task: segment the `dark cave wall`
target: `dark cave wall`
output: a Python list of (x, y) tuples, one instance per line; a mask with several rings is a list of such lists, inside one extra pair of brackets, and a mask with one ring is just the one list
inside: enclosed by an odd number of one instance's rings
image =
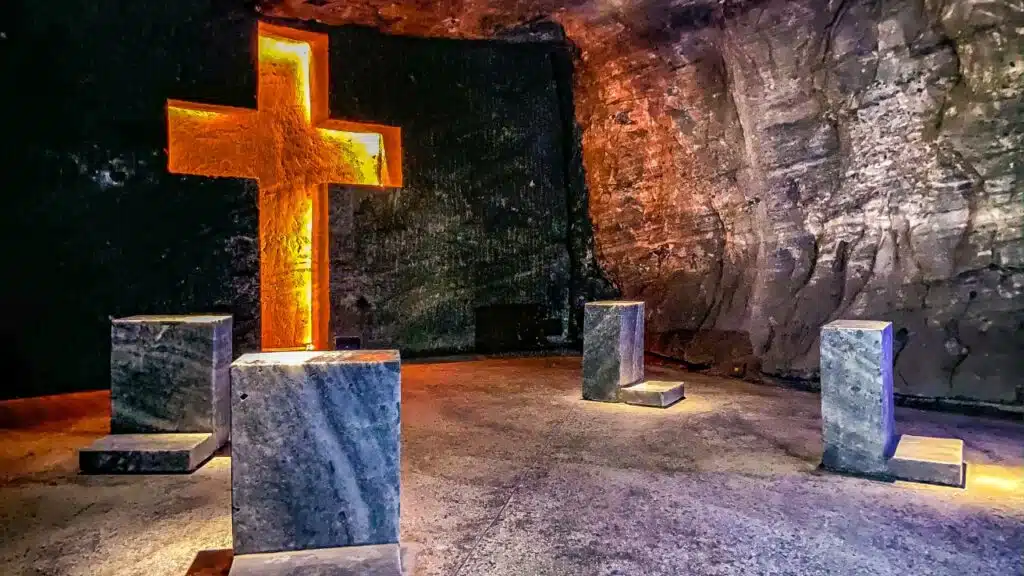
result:
[[(59, 6), (17, 1), (0, 24), (0, 63), (8, 78), (35, 78), (28, 96), (25, 82), (5, 82), (0, 87), (7, 101), (20, 103), (16, 114), (2, 115), (4, 134), (20, 136), (16, 147), (1, 158), (7, 175), (2, 230), (10, 279), (2, 284), (0, 338), (10, 376), (0, 391), (1, 399), (109, 386), (109, 318), (136, 314), (225, 312), (233, 314), (235, 356), (259, 348), (258, 214), (255, 182), (180, 176), (167, 173), (165, 101), (171, 98), (251, 108), (255, 106), (254, 9), (235, 3), (192, 0), (165, 6), (130, 6), (117, 2), (70, 2)], [(424, 353), (469, 350), (503, 351), (573, 345), (583, 304), (607, 289), (596, 266), (571, 97), (571, 58), (558, 38), (542, 44), (397, 39), (366, 29), (334, 29), (331, 41), (331, 113), (336, 118), (392, 123), (404, 127), (406, 188), (398, 191), (331, 189), (333, 313), (337, 335), (361, 334), (366, 344)]]
[(647, 301), (648, 349), (714, 371), (751, 378), (816, 379), (820, 325), (839, 317), (892, 320), (896, 330), (896, 391), (903, 394), (1020, 404), (1024, 356), (1024, 187), (1020, 155), (1024, 132), (1024, 12), (1014, 0), (733, 0), (724, 2), (663, 0), (630, 3), (466, 0), (440, 3), (364, 0), (344, 2), (285, 0), (263, 6), (277, 15), (335, 23), (361, 23), (399, 34), (461, 37), (532, 36), (547, 19), (559, 23), (580, 51), (574, 93), (599, 264), (624, 296)]
[(561, 91), (572, 92), (567, 44), (559, 42), (516, 43), (391, 37), (365, 28), (331, 29), (331, 109), (336, 117), (385, 123), (402, 127), (404, 186), (399, 190), (334, 190), (331, 195), (331, 317), (335, 334), (360, 336), (366, 347), (399, 347), (405, 355), (469, 351), (523, 351), (575, 345), (579, 333), (576, 318), (584, 301), (593, 297), (595, 284), (591, 228), (586, 219), (584, 188), (573, 177), (580, 169), (578, 134), (573, 131), (571, 100), (564, 110)]
[(13, 106), (1, 118), (3, 133), (17, 142), (4, 150), (4, 204), (0, 233), (5, 250), (5, 280), (1, 285), (0, 335), (7, 374), (0, 395), (5, 398), (109, 387), (109, 318), (144, 313), (231, 312), (234, 316), (235, 352), (254, 349), (258, 343), (257, 217), (255, 185), (239, 180), (184, 177), (166, 173), (164, 102), (169, 96), (243, 106), (255, 105), (255, 74), (248, 52), (236, 48), (249, 44), (252, 16), (244, 10), (225, 9), (208, 2), (182, 2), (157, 6), (111, 2), (66, 2), (58, 6), (18, 1), (4, 8), (0, 40), (1, 97)]

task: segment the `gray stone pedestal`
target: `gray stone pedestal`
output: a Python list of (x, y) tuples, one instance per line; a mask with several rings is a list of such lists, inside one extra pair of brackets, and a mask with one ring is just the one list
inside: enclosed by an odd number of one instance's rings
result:
[(960, 486), (963, 480), (963, 444), (961, 440), (909, 436), (897, 437), (895, 429), (892, 372), (892, 324), (888, 322), (857, 320), (838, 320), (823, 326), (821, 333), (821, 394), (824, 450), (822, 463), (825, 468), (847, 473)]
[(823, 464), (826, 468), (844, 472), (869, 475), (884, 475), (887, 471), (887, 461), (894, 448), (895, 437), (892, 382), (892, 324), (888, 322), (849, 320), (837, 320), (822, 327), (820, 348), (821, 376), (821, 397), (824, 447)]
[(583, 370), (583, 399), (611, 402), (619, 402), (619, 388), (642, 381), (644, 374), (644, 303), (639, 301), (599, 301), (585, 304), (584, 315)]
[(79, 452), (80, 470), (85, 473), (177, 473), (194, 471), (229, 439), (230, 391), (229, 371), (232, 354), (232, 318), (225, 315), (167, 315), (163, 316), (137, 316), (113, 320), (111, 328), (111, 434)]
[(235, 558), (230, 575), (347, 574), (397, 575), (402, 573), (399, 549), (400, 439), (400, 360), (397, 351), (281, 352), (243, 355), (232, 366), (232, 519)]

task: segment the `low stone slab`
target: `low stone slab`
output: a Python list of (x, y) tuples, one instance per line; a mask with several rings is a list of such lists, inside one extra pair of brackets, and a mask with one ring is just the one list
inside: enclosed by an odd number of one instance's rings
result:
[(345, 351), (278, 352), (243, 355), (231, 366), (232, 392), (232, 519), (235, 554), (242, 555), (394, 543), (399, 539), (400, 453), (400, 363), (398, 351)]
[(344, 547), (286, 552), (239, 555), (234, 558), (229, 576), (402, 576), (412, 573), (409, 557), (398, 544), (386, 544), (365, 546)]
[(930, 483), (958, 487), (962, 487), (964, 483), (964, 442), (959, 439), (901, 435), (893, 455), (889, 462), (889, 474), (899, 480)]
[(91, 445), (79, 451), (79, 466), (82, 473), (91, 474), (120, 474), (131, 473), (146, 474), (191, 473), (213, 455), (221, 444), (213, 433), (170, 433), (166, 434), (126, 434), (110, 435), (98, 440)]
[(619, 388), (634, 384), (644, 379), (644, 303), (640, 301), (599, 301), (586, 303), (584, 313), (583, 372), (582, 396), (586, 400), (613, 402), (619, 401)]
[(892, 324), (888, 322), (856, 320), (838, 320), (825, 325), (821, 331), (821, 397), (824, 451), (822, 464), (827, 468), (846, 473), (884, 476), (888, 471), (887, 462), (895, 445), (892, 368)]
[(620, 389), (620, 398), (622, 402), (633, 405), (657, 407), (667, 407), (684, 398), (684, 382), (653, 381), (647, 381)]

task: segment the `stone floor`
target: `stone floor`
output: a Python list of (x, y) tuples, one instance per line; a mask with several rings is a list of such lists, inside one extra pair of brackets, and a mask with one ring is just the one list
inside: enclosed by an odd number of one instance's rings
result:
[[(1024, 423), (906, 410), (897, 413), (900, 432), (964, 437), (969, 465), (967, 490), (871, 481), (820, 473), (819, 399), (815, 394), (684, 374), (665, 367), (648, 366), (649, 378), (687, 380), (687, 400), (665, 410), (580, 401), (580, 359), (561, 357), (406, 365), (403, 370), (403, 538), (416, 546), (416, 575), (815, 575), (947, 574), (965, 576), (1024, 574)], [(4, 575), (183, 576), (200, 550), (230, 547), (229, 458), (219, 455), (192, 476), (85, 477), (76, 475), (75, 449), (108, 432), (103, 392), (58, 398), (38, 410), (61, 414), (67, 419), (28, 429), (0, 429), (0, 572)]]

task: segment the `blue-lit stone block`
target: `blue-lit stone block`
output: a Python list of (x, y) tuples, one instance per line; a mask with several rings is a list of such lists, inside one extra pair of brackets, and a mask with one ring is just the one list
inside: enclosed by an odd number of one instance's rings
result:
[(227, 315), (160, 315), (156, 316), (136, 316), (113, 320), (111, 327), (111, 433), (79, 452), (80, 472), (91, 474), (149, 473), (154, 474), (193, 472), (228, 440), (230, 429), (230, 365), (232, 354), (232, 317)]
[(232, 354), (232, 317), (224, 315), (167, 315), (163, 316), (137, 316), (113, 320), (111, 328), (111, 430), (113, 434), (164, 433), (186, 433), (207, 432), (213, 434), (220, 445), (228, 439), (230, 422), (230, 386), (229, 373)]
[(640, 382), (644, 375), (644, 303), (637, 301), (600, 301), (585, 304), (584, 315), (583, 372), (583, 399), (616, 403), (619, 399), (619, 388)]
[(286, 352), (246, 354), (232, 364), (232, 482), (234, 553), (240, 555), (397, 543), (399, 536), (400, 455), (400, 361), (398, 351), (358, 351)]
[(821, 332), (820, 354), (821, 358), (821, 399), (824, 443), (823, 464), (826, 468), (849, 473), (869, 475), (888, 475), (887, 462), (895, 447), (892, 368), (892, 324), (886, 321), (838, 320), (825, 325)]
[(220, 446), (212, 433), (162, 433), (158, 434), (128, 434), (110, 435), (98, 440), (91, 445), (79, 451), (79, 467), (81, 472), (88, 474), (167, 474), (192, 472), (205, 462)]

